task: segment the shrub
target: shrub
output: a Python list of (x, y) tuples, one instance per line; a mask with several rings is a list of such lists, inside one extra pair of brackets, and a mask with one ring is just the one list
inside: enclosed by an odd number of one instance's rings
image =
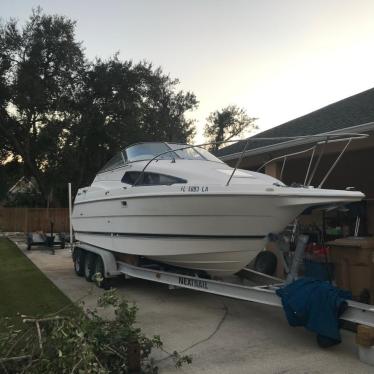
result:
[[(2, 321), (0, 340), (0, 372), (11, 373), (93, 373), (98, 374), (140, 372), (147, 373), (156, 373), (157, 369), (150, 357), (153, 348), (163, 348), (160, 336), (146, 337), (139, 327), (135, 326), (137, 310), (136, 306), (119, 297), (114, 289), (105, 292), (97, 301), (98, 307), (113, 308), (114, 318), (106, 319), (100, 316), (96, 308), (87, 310), (85, 314), (82, 309), (73, 316), (48, 316), (44, 318), (29, 318), (25, 316), (19, 316), (23, 322), (20, 328), (14, 319), (6, 318)], [(177, 368), (185, 362), (192, 362), (189, 356), (181, 356), (174, 351), (173, 355)]]

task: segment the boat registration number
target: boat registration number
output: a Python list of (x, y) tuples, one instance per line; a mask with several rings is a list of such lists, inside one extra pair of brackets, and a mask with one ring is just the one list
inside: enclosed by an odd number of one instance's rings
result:
[(208, 192), (208, 186), (182, 186), (181, 188), (181, 192)]

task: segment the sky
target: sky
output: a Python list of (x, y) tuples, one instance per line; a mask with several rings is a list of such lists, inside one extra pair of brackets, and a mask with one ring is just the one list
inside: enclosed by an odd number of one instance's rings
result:
[(32, 9), (40, 5), (45, 12), (65, 15), (77, 21), (77, 39), (82, 41), (88, 58), (108, 58), (118, 50), (122, 59), (147, 60), (158, 66), (171, 76), (180, 80), (180, 89), (195, 92), (200, 107), (188, 116), (197, 120), (197, 133), (195, 143), (203, 142), (203, 129), (206, 119), (211, 112), (233, 104), (245, 108), (250, 116), (258, 118), (259, 132), (281, 124), (341, 99), (374, 87), (374, 0), (144, 0), (62, 0), (0, 0), (0, 16), (4, 21), (12, 17), (18, 19), (21, 24), (28, 18)]

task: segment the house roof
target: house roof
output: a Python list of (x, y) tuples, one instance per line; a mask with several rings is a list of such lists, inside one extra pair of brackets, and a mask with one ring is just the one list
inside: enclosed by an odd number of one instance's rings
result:
[[(305, 115), (285, 123), (251, 137), (252, 141), (247, 145), (247, 151), (264, 149), (264, 151), (272, 145), (285, 142), (284, 140), (255, 141), (256, 138), (277, 137), (284, 137), (313, 135), (338, 131), (374, 121), (374, 88), (373, 88), (329, 105)], [(215, 152), (215, 155), (223, 159), (236, 158), (228, 156), (242, 152), (245, 145), (244, 141), (224, 147)]]

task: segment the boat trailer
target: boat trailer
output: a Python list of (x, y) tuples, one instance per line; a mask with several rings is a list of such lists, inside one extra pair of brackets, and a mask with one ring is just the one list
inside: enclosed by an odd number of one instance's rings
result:
[[(77, 260), (76, 255), (78, 249), (96, 254), (101, 259), (103, 267), (103, 283), (100, 285), (105, 288), (105, 283), (108, 279), (123, 275), (127, 278), (137, 278), (160, 283), (168, 285), (171, 288), (184, 288), (221, 296), (263, 304), (278, 307), (282, 307), (281, 299), (276, 294), (276, 290), (284, 285), (285, 281), (280, 282), (278, 278), (270, 277), (246, 268), (244, 271), (252, 274), (258, 278), (263, 277), (272, 284), (253, 286), (215, 280), (155, 269), (147, 267), (135, 266), (121, 261), (117, 261), (113, 253), (107, 250), (89, 244), (77, 242), (73, 250), (73, 257), (75, 264)], [(374, 327), (374, 305), (371, 305), (348, 300), (348, 308), (339, 319), (346, 321), (367, 326)]]

